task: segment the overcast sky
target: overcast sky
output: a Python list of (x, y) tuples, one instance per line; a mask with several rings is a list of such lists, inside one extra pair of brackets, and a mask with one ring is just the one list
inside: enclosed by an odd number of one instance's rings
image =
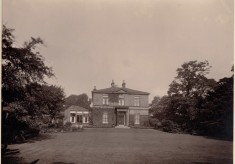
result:
[(47, 47), (40, 47), (40, 52), (45, 58), (46, 63), (53, 68), (56, 77), (49, 82), (63, 87), (67, 96), (71, 94), (77, 94), (86, 93), (91, 97), (91, 92), (95, 85), (98, 89), (110, 87), (111, 80), (114, 80), (117, 85), (121, 86), (122, 81), (125, 80), (128, 88), (150, 92), (150, 102), (154, 96), (162, 96), (166, 94), (170, 84), (176, 75), (176, 69), (180, 67), (183, 63), (192, 60), (196, 60), (201, 61), (208, 60), (212, 67), (208, 78), (214, 78), (217, 80), (226, 76), (231, 76), (231, 68), (233, 64), (233, 5), (233, 0), (88, 0), (3, 0), (3, 22), (7, 27), (15, 29), (14, 35), (17, 41), (16, 45), (20, 46), (24, 41), (28, 40), (31, 36), (40, 37), (45, 41)]

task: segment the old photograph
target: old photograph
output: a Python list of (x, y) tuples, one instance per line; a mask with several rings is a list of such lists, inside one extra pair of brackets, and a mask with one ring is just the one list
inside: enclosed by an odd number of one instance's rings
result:
[(2, 22), (1, 26), (2, 34), (1, 101), (1, 163), (6, 164), (154, 164), (233, 164), (233, 132), (234, 46), (234, 0), (228, 0), (2, 0)]

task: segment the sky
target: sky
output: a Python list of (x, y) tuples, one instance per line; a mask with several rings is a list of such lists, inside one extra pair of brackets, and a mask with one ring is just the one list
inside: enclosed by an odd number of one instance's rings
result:
[(47, 79), (48, 83), (58, 85), (64, 88), (66, 95), (87, 93), (90, 98), (94, 85), (98, 89), (109, 88), (113, 79), (116, 85), (121, 86), (123, 79), (126, 83), (126, 87), (150, 93), (149, 101), (151, 102), (154, 96), (161, 96), (166, 95), (170, 84), (176, 75), (176, 69), (180, 67), (183, 63), (193, 60), (203, 61), (208, 60), (212, 67), (207, 78), (213, 78), (218, 80), (224, 77), (231, 76), (231, 70), (234, 60), (233, 44), (234, 7), (233, 0), (117, 0), (15, 0), (3, 0), (2, 5), (2, 22), (9, 28), (15, 29), (14, 33), (16, 40), (15, 46), (22, 46), (24, 41), (28, 41), (31, 36), (43, 38), (46, 46), (42, 46), (38, 48), (41, 54), (45, 59), (45, 63), (54, 69), (55, 77), (51, 79)]

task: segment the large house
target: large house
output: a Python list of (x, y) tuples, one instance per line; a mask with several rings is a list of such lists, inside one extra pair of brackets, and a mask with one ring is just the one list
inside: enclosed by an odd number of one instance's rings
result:
[(117, 87), (112, 80), (111, 87), (103, 89), (98, 89), (94, 88), (92, 92), (92, 103), (93, 101), (92, 114), (93, 126), (96, 127), (124, 127), (145, 126), (148, 122), (148, 116), (149, 112), (148, 105), (148, 99), (149, 93), (136, 90), (130, 89), (126, 87), (126, 84), (123, 80), (122, 87)]

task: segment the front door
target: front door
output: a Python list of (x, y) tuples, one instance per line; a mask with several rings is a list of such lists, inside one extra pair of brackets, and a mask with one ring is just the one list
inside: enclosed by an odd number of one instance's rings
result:
[(118, 112), (118, 120), (117, 118), (118, 122), (118, 125), (125, 125), (125, 113), (123, 112)]

